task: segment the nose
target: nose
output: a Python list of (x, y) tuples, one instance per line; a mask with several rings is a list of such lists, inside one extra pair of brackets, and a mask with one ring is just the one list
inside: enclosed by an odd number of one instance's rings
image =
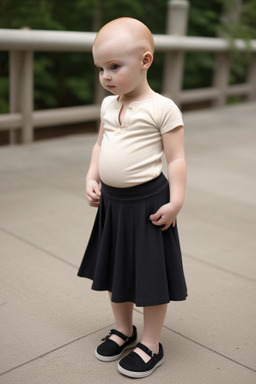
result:
[(104, 76), (102, 76), (104, 80), (110, 80), (111, 79), (111, 75), (110, 75), (109, 71), (105, 71), (104, 69), (103, 75)]

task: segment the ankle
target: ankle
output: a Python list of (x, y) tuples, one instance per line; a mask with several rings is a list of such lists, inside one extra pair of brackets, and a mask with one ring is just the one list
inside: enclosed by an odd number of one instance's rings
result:
[(122, 327), (116, 327), (116, 330), (120, 332), (124, 335), (130, 338), (133, 334), (133, 325), (130, 326), (132, 327), (126, 327), (120, 326)]
[[(120, 327), (116, 327), (116, 330), (123, 334), (124, 335), (130, 338), (133, 334), (133, 325), (130, 330), (130, 328)], [(116, 342), (119, 346), (122, 346), (125, 342), (126, 341), (117, 335), (113, 334), (110, 337), (111, 340)]]
[(142, 338), (141, 343), (142, 344), (144, 344), (148, 349), (157, 354), (159, 353), (159, 341), (155, 342), (153, 342), (149, 340), (144, 339), (144, 341)]

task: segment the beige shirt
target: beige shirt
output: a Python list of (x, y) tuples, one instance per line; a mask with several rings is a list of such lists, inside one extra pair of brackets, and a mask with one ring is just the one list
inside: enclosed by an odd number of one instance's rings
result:
[(99, 172), (101, 180), (108, 185), (121, 188), (134, 186), (151, 180), (159, 176), (162, 170), (162, 156), (163, 152), (162, 135), (167, 132), (179, 126), (183, 126), (183, 122), (181, 112), (173, 101), (161, 95), (156, 93), (151, 99), (133, 102), (128, 107), (121, 126), (120, 124), (119, 117), (122, 105), (118, 100), (118, 96), (108, 96), (103, 100), (101, 108), (101, 119), (104, 125), (104, 131), (99, 160)]

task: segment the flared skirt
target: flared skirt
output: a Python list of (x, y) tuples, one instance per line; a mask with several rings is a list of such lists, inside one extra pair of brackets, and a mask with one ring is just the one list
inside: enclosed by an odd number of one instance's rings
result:
[(139, 306), (150, 306), (163, 304), (168, 302), (186, 300), (187, 290), (184, 274), (177, 224), (164, 231), (158, 226), (153, 225), (149, 219), (150, 215), (155, 212), (163, 205), (169, 202), (169, 184), (166, 177), (162, 174), (155, 179), (143, 184), (128, 188), (115, 188), (102, 183), (101, 190), (101, 199), (89, 241), (80, 267), (78, 272), (78, 276), (92, 279), (92, 290), (112, 292), (112, 301), (117, 303), (124, 302), (132, 302)]

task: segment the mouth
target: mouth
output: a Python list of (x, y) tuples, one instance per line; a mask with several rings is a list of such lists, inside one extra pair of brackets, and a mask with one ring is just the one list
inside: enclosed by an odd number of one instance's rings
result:
[(106, 85), (107, 90), (108, 89), (112, 89), (116, 87), (113, 85)]

